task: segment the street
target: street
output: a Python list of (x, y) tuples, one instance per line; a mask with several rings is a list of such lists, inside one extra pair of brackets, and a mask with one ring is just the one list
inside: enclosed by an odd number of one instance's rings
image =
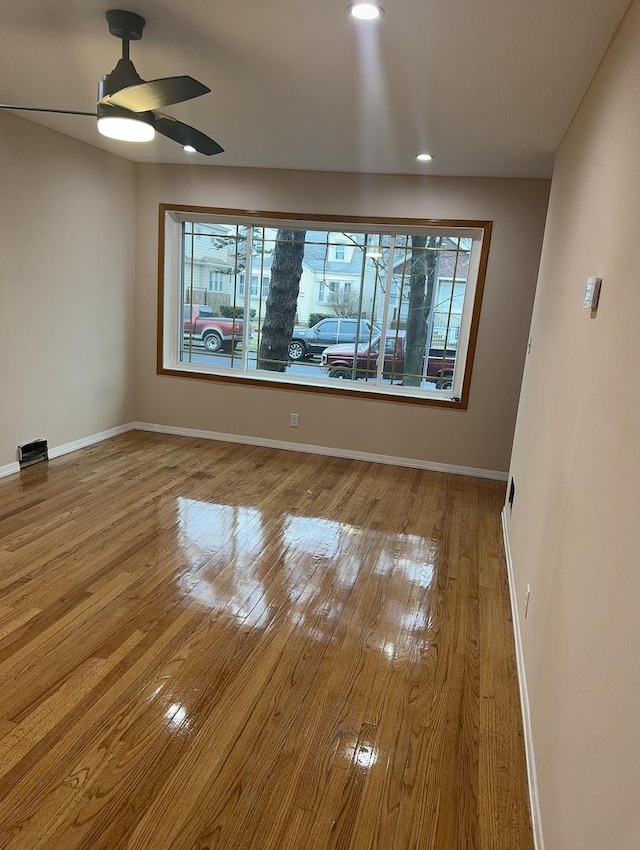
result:
[[(193, 349), (190, 354), (186, 349), (184, 355), (184, 361), (214, 366), (242, 368), (243, 356), (242, 351), (236, 351), (233, 356), (233, 364), (230, 353), (226, 352), (210, 353)], [(290, 364), (286, 371), (286, 375), (301, 375), (319, 377), (326, 377), (328, 373), (320, 368), (320, 357)], [(257, 355), (256, 351), (250, 351), (248, 367), (250, 371), (256, 369)]]
[[(214, 365), (228, 368), (232, 367), (242, 369), (242, 351), (235, 351), (233, 358), (233, 365), (231, 362), (231, 355), (227, 352), (211, 353), (193, 349), (190, 358), (188, 350), (184, 352), (184, 362), (189, 362), (206, 365)], [(289, 364), (285, 374), (292, 376), (303, 376), (321, 378), (328, 378), (327, 372), (320, 367), (320, 357), (317, 356), (309, 360)], [(257, 352), (249, 351), (249, 371), (256, 370)], [(436, 389), (436, 383), (423, 381), (421, 386), (426, 389)], [(382, 384), (388, 385), (389, 381), (385, 379)]]

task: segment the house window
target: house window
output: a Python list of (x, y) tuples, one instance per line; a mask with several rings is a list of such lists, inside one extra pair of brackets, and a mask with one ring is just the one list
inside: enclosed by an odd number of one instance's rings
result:
[(224, 277), (221, 271), (215, 270), (211, 270), (209, 274), (209, 290), (216, 292), (222, 292), (223, 290)]
[[(163, 272), (160, 288), (161, 329), (159, 373), (273, 386), (457, 407), (466, 407), (491, 229), (491, 222), (453, 222), (365, 219), (350, 221), (348, 234), (330, 220), (296, 222), (294, 215), (280, 218), (275, 214), (161, 207), (165, 226), (160, 248)], [(223, 251), (231, 269), (219, 316), (199, 315), (195, 309), (201, 302), (197, 268), (198, 238), (210, 228), (215, 228), (217, 250)], [(330, 258), (345, 252), (348, 239), (349, 265), (339, 279), (325, 277)], [(320, 321), (313, 316), (317, 303), (333, 318)], [(298, 321), (291, 334), (273, 332), (294, 319)], [(283, 301), (267, 300), (276, 282)], [(278, 318), (264, 332), (268, 309)], [(251, 283), (247, 294), (244, 283), (247, 274)], [(316, 285), (301, 287), (302, 279)], [(212, 272), (212, 286), (219, 281)]]
[(345, 244), (337, 244), (333, 246), (333, 260), (338, 261), (345, 261)]
[(355, 286), (352, 281), (338, 280), (333, 279), (329, 280), (322, 279), (319, 284), (319, 294), (318, 301), (326, 306), (328, 310), (339, 316), (349, 317), (355, 315), (358, 311), (358, 297), (355, 289), (359, 290), (359, 285)]
[(453, 279), (439, 278), (437, 283), (436, 294), (432, 315), (430, 338), (430, 348), (457, 349), (463, 313), (466, 280), (456, 280), (454, 285)]

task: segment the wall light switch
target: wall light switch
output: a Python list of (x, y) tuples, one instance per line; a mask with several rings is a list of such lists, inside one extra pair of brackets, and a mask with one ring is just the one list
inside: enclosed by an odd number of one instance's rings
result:
[(597, 308), (600, 292), (602, 280), (597, 277), (589, 277), (586, 284), (583, 304), (583, 308), (593, 310)]

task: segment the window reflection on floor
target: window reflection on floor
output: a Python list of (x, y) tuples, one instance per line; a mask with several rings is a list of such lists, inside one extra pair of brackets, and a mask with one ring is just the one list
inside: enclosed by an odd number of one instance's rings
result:
[(408, 653), (414, 655), (427, 649), (431, 640), (430, 592), (436, 576), (439, 552), (437, 541), (412, 534), (378, 532), (323, 517), (270, 514), (245, 505), (230, 505), (179, 497), (172, 504), (179, 547), (187, 566), (176, 579), (180, 592), (200, 601), (204, 607), (246, 629), (266, 628), (279, 611), (283, 592), (288, 601), (286, 615), (295, 628), (305, 628), (312, 640), (329, 641), (344, 609), (344, 591), (352, 591), (358, 581), (384, 582), (385, 602), (372, 629), (368, 646), (396, 664)]

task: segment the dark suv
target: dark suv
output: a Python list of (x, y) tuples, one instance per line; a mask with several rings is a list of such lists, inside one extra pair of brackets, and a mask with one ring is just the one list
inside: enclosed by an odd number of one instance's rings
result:
[(320, 354), (329, 346), (341, 343), (355, 343), (359, 323), (358, 342), (363, 343), (368, 343), (374, 338), (378, 337), (381, 332), (377, 325), (365, 319), (327, 318), (322, 320), (312, 327), (305, 331), (294, 331), (288, 350), (290, 360), (298, 361), (314, 354)]

